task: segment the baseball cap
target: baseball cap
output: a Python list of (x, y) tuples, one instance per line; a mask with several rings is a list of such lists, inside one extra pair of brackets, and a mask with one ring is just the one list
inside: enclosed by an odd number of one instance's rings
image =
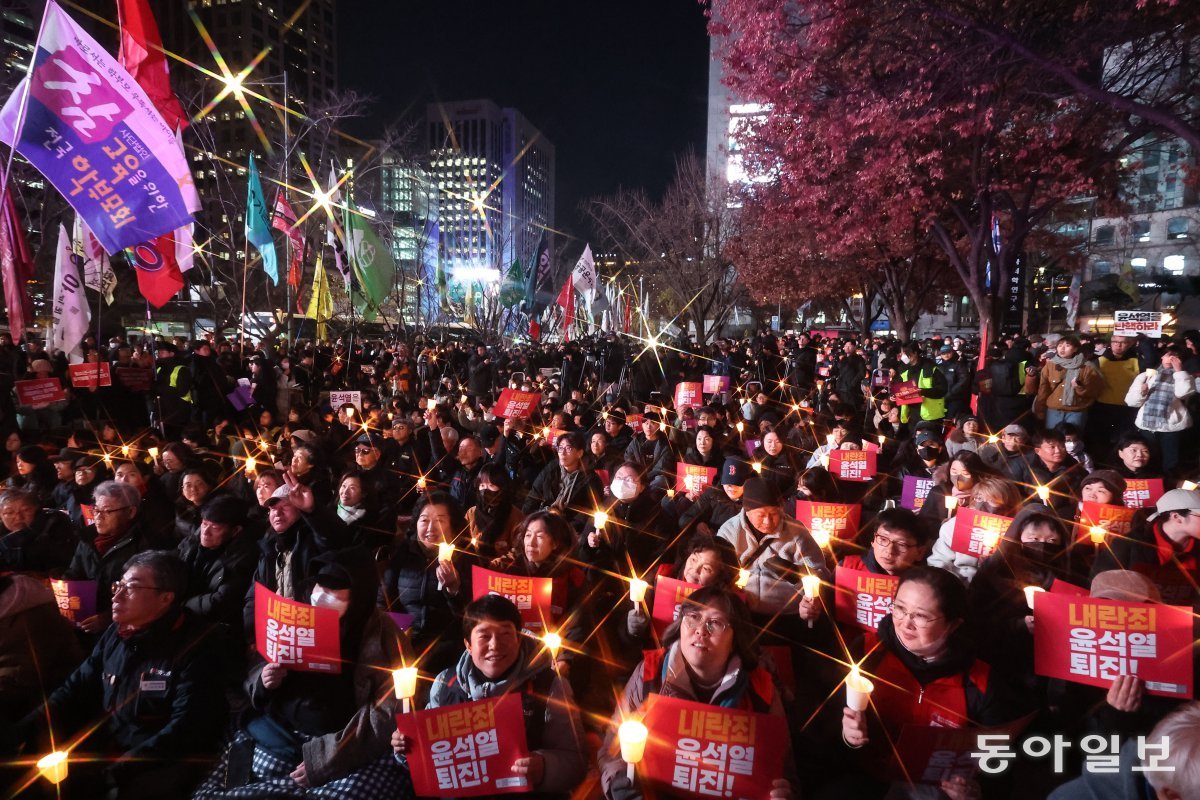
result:
[(372, 432), (365, 432), (357, 437), (356, 444), (366, 444), (373, 448), (378, 449), (382, 446), (382, 438), (378, 433)]
[(1005, 427), (1001, 432), (1003, 434), (1015, 434), (1028, 437), (1028, 433), (1025, 428), (1018, 424), (1012, 423)]
[(942, 442), (941, 438), (933, 431), (925, 429), (917, 432), (914, 438), (914, 442), (918, 446), (927, 442)]
[(317, 437), (316, 433), (314, 431), (307, 429), (292, 431), (291, 437), (307, 444), (316, 441)]
[(491, 447), (500, 437), (500, 431), (495, 425), (489, 424), (483, 426), (478, 433), (479, 442), (486, 447)]
[(289, 498), (291, 490), (289, 485), (285, 483), (281, 485), (273, 492), (271, 496), (264, 505), (269, 508), (272, 507), (280, 501)]
[(725, 459), (717, 481), (720, 485), (733, 485), (742, 486), (752, 474), (750, 464), (738, 457), (730, 456)]
[(1173, 489), (1163, 494), (1155, 504), (1156, 512), (1147, 518), (1152, 521), (1171, 512), (1185, 512), (1200, 511), (1200, 490)]

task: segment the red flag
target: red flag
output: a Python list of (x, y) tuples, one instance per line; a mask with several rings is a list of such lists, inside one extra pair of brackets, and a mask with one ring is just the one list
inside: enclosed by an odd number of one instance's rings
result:
[(140, 292), (156, 308), (162, 308), (184, 285), (184, 280), (176, 258), (175, 231), (158, 237), (150, 242), (142, 243), (126, 251), (132, 255)]
[(3, 290), (11, 334), (14, 342), (19, 342), (33, 316), (31, 298), (24, 284), (33, 276), (33, 258), (19, 221), (12, 192), (5, 189), (3, 212), (0, 216), (0, 275), (3, 281)]
[(564, 310), (563, 333), (563, 341), (570, 341), (570, 331), (574, 321), (574, 294), (572, 281), (568, 278), (563, 287), (556, 301)]
[(626, 334), (630, 333), (632, 327), (631, 310), (632, 303), (630, 303), (628, 298), (622, 298), (624, 303), (623, 328), (622, 332)]
[(304, 242), (302, 233), (296, 228), (297, 216), (287, 200), (283, 191), (278, 191), (271, 223), (272, 227), (283, 232), (288, 236), (292, 247), (289, 266), (288, 279), (288, 284), (296, 289), (300, 289), (301, 279), (301, 270)]
[[(985, 325), (982, 333), (980, 349), (977, 361), (976, 368), (977, 373), (981, 371), (986, 367), (988, 345), (988, 329)], [(970, 403), (972, 413), (978, 413), (978, 404), (979, 398), (978, 394), (973, 394)], [(1019, 376), (1023, 380), (1025, 376)]]
[(187, 125), (187, 119), (176, 96), (171, 90), (166, 57), (162, 49), (162, 42), (159, 30), (147, 0), (118, 0), (117, 7), (121, 33), (120, 42), (119, 61), (147, 94), (172, 131), (178, 131)]
[(529, 323), (529, 335), (531, 340), (535, 342), (539, 341), (541, 329), (539, 323), (531, 319)]

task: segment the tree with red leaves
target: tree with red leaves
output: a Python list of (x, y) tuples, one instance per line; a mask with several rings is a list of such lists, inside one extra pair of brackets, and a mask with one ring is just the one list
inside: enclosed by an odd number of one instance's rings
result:
[[(742, 143), (751, 169), (775, 178), (768, 189), (751, 190), (751, 203), (761, 205), (764, 219), (778, 226), (788, 223), (826, 232), (823, 250), (834, 233), (847, 239), (843, 248), (863, 254), (878, 239), (892, 255), (914, 257), (927, 234), (978, 310), (982, 327), (997, 330), (1009, 279), (1029, 240), (1069, 198), (1112, 194), (1116, 185), (1117, 154), (1142, 133), (1122, 128), (1118, 113), (1049, 81), (1042, 72), (1019, 60), (995, 60), (993, 51), (982, 50), (952, 22), (929, 11), (934, 0), (791, 0), (720, 0), (712, 25), (714, 35), (722, 36), (726, 82), (737, 96), (769, 107), (760, 124), (744, 126)], [(1012, 0), (1003, 9), (1016, 16), (1025, 4)], [(998, 242), (992, 234), (994, 220), (1001, 227)]]

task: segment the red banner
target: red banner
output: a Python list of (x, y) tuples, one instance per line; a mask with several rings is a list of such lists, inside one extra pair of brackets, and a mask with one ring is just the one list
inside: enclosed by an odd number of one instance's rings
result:
[(147, 368), (133, 367), (116, 367), (117, 380), (126, 388), (131, 391), (149, 391), (153, 381), (153, 371)]
[(636, 768), (641, 778), (678, 795), (743, 798), (766, 798), (770, 793), (773, 781), (782, 774), (785, 753), (790, 745), (785, 717), (729, 709), (650, 693), (643, 706), (643, 722), (650, 732), (642, 761)]
[(654, 599), (651, 615), (652, 624), (660, 636), (677, 618), (683, 601), (701, 586), (668, 577), (660, 577), (655, 581), (654, 592)]
[(1089, 590), (1056, 578), (1052, 583), (1049, 590), (1051, 593), (1060, 594), (1077, 597), (1086, 597), (1090, 596)]
[(698, 491), (702, 492), (707, 488), (712, 485), (717, 473), (717, 468), (706, 467), (677, 461), (675, 490), (682, 492)]
[(731, 378), (728, 376), (705, 375), (702, 382), (703, 394), (710, 394), (720, 393), (729, 391), (731, 387)]
[(1136, 509), (1087, 501), (1083, 501), (1080, 506), (1079, 516), (1075, 528), (1077, 541), (1090, 541), (1091, 529), (1095, 527), (1103, 528), (1107, 534), (1124, 537), (1128, 535)]
[(282, 664), (296, 670), (331, 673), (341, 673), (339, 618), (333, 609), (321, 608), (287, 599), (256, 583), (255, 590), (255, 621), (257, 650), (267, 662)]
[(553, 608), (554, 579), (508, 575), (492, 571), (479, 566), (472, 566), (474, 600), (489, 594), (496, 594), (507, 598), (516, 605), (526, 626), (533, 630), (541, 630), (545, 628), (546, 621), (555, 619)]
[(902, 728), (896, 747), (896, 756), (892, 778), (907, 783), (937, 785), (953, 777), (971, 779), (979, 772), (979, 762), (973, 754), (979, 751), (981, 736), (1003, 736), (1005, 742), (1020, 735), (1035, 716), (1029, 715), (1006, 725), (989, 728), (955, 728), (907, 724)]
[(527, 392), (509, 388), (504, 388), (491, 412), (496, 416), (504, 418), (529, 418), (540, 402), (541, 392)]
[(868, 571), (849, 569), (839, 565), (835, 570), (835, 617), (837, 621), (869, 631), (876, 631), (880, 620), (891, 613), (893, 598), (899, 583), (899, 576), (879, 575)]
[(15, 386), (18, 404), (30, 406), (48, 404), (66, 399), (66, 394), (58, 378), (42, 378), (38, 379), (15, 381)]
[(72, 386), (76, 388), (85, 388), (108, 387), (112, 385), (112, 381), (110, 365), (106, 362), (98, 362), (95, 363), (71, 364), (68, 369)]
[(1124, 502), (1127, 507), (1135, 509), (1144, 508), (1154, 505), (1164, 492), (1163, 479), (1126, 479), (1126, 490), (1124, 494)]
[(848, 450), (834, 449), (829, 454), (829, 462), (828, 471), (837, 479), (862, 482), (870, 481), (877, 473), (877, 453), (858, 450)]
[(955, 523), (951, 549), (955, 552), (982, 559), (992, 554), (1011, 523), (1012, 518), (994, 514), (971, 508), (960, 508), (956, 513)]
[(861, 519), (862, 508), (861, 504), (843, 504), (797, 500), (796, 505), (796, 518), (812, 532), (822, 531), (834, 538), (849, 540), (857, 535)]
[(525, 735), (522, 701), (520, 693), (509, 693), (501, 697), (397, 715), (397, 729), (416, 742), (407, 759), (416, 795), (429, 797), (471, 797), (531, 791), (527, 777), (512, 775), (512, 764), (529, 755)]
[(1186, 607), (1122, 602), (1114, 600), (1076, 597), (1055, 593), (1040, 593), (1035, 596), (1035, 674), (1098, 687), (1108, 687), (1118, 676), (1135, 675), (1144, 680), (1148, 693), (1190, 699), (1193, 693), (1192, 624), (1191, 608)]
[(674, 398), (675, 410), (677, 414), (682, 413), (684, 407), (697, 407), (703, 405), (702, 388), (702, 383), (696, 382), (683, 382), (676, 384), (675, 389)]

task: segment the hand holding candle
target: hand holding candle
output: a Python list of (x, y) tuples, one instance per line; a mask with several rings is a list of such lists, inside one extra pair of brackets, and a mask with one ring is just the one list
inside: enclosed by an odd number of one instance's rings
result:
[(1089, 530), (1089, 538), (1092, 544), (1099, 545), (1104, 543), (1107, 531), (1102, 525), (1092, 525)]
[(1030, 610), (1034, 610), (1034, 605), (1036, 594), (1043, 593), (1047, 590), (1039, 586), (1030, 585), (1024, 588), (1024, 592), (1027, 604)]
[(64, 751), (55, 751), (38, 760), (36, 764), (41, 776), (54, 785), (61, 783), (68, 775), (68, 753)]
[(630, 582), (630, 586), (629, 595), (632, 602), (638, 604), (643, 603), (649, 586), (648, 582), (639, 578), (633, 577)]
[[(815, 607), (816, 602), (818, 601), (821, 584), (821, 580), (819, 576), (810, 573), (801, 576), (801, 582), (805, 596), (802, 605), (806, 602)], [(808, 618), (807, 622), (810, 629), (814, 627), (814, 618)]]
[[(443, 541), (438, 544), (438, 561), (450, 565), (452, 561), (454, 550), (454, 546), (448, 542)], [(436, 588), (440, 591), (446, 587), (440, 579)]]
[(411, 709), (411, 700), (415, 696), (418, 676), (418, 669), (414, 667), (403, 667), (392, 671), (396, 695), (402, 702), (403, 713), (409, 713)]
[(872, 682), (861, 674), (856, 664), (851, 670), (845, 682), (847, 695), (847, 707), (854, 711), (864, 711), (868, 707), (874, 687)]
[(635, 778), (635, 765), (641, 761), (644, 755), (646, 742), (648, 738), (648, 730), (644, 724), (637, 720), (628, 719), (621, 723), (618, 729), (618, 738), (620, 743), (621, 757), (628, 764), (627, 773), (629, 779), (632, 784)]

